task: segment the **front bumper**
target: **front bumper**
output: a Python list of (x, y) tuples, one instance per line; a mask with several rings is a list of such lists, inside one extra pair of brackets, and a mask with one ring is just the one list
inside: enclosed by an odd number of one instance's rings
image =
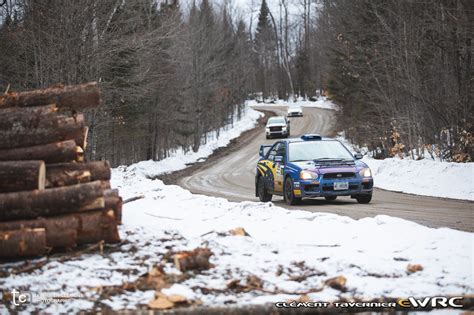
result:
[(266, 131), (266, 135), (267, 137), (278, 136), (286, 136), (288, 134), (287, 130), (283, 130), (279, 131)]
[[(325, 180), (323, 179), (319, 181), (307, 180), (309, 181), (302, 180), (294, 182), (294, 190), (295, 196), (305, 198), (327, 197), (332, 196), (351, 196), (367, 194), (372, 194), (373, 188), (373, 178), (358, 178), (335, 180)], [(348, 189), (344, 190), (334, 190), (334, 182), (348, 182)]]

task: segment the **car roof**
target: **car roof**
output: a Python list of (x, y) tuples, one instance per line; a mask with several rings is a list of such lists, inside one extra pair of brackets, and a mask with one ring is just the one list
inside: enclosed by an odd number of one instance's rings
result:
[(310, 142), (327, 141), (338, 141), (339, 143), (339, 140), (332, 138), (322, 137), (321, 140), (304, 140), (301, 138), (289, 138), (280, 140), (279, 142), (293, 143), (302, 142)]

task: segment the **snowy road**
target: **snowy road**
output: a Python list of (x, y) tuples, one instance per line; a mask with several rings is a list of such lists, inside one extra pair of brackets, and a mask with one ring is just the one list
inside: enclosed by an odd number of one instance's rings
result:
[[(474, 213), (472, 202), (428, 197), (405, 194), (376, 189), (371, 203), (367, 205), (359, 204), (348, 197), (343, 197), (331, 202), (320, 199), (306, 200), (296, 207), (288, 207), (279, 196), (275, 196), (273, 201), (276, 205), (287, 208), (298, 209), (314, 212), (325, 212), (348, 216), (355, 219), (374, 216), (382, 214), (407, 219), (431, 227), (447, 227), (474, 232)], [(180, 185), (194, 193), (223, 197), (232, 201), (241, 201), (246, 200), (257, 201), (254, 191), (255, 164), (258, 157), (258, 149), (261, 144), (275, 142), (276, 140), (266, 140), (263, 130), (237, 151), (222, 158), (216, 162), (179, 181)], [(316, 108), (303, 108), (304, 118), (291, 118), (292, 137), (307, 133), (319, 133), (326, 136), (334, 136), (335, 128), (335, 111)], [(286, 107), (260, 107), (284, 115), (286, 115)]]

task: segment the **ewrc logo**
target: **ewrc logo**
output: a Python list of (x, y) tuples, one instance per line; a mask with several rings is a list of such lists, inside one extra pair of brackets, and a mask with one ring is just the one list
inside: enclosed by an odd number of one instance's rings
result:
[(397, 301), (398, 305), (405, 308), (424, 308), (429, 307), (433, 308), (442, 307), (446, 308), (450, 307), (455, 308), (459, 308), (463, 307), (463, 305), (455, 302), (458, 300), (462, 300), (462, 297), (450, 297), (452, 298), (437, 296), (439, 297), (426, 297), (422, 299), (411, 297), (407, 299), (402, 299)]

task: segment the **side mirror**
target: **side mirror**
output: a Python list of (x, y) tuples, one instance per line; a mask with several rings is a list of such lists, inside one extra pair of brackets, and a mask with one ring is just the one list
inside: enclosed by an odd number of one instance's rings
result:
[(290, 123), (290, 120), (287, 120), (288, 124)]
[(261, 157), (265, 157), (271, 147), (271, 145), (261, 145), (259, 151), (259, 156)]
[(275, 156), (274, 161), (276, 163), (282, 163), (283, 161), (283, 157), (281, 156)]
[(354, 153), (354, 158), (358, 160), (363, 158), (363, 155), (360, 153), (356, 153), (355, 155)]

